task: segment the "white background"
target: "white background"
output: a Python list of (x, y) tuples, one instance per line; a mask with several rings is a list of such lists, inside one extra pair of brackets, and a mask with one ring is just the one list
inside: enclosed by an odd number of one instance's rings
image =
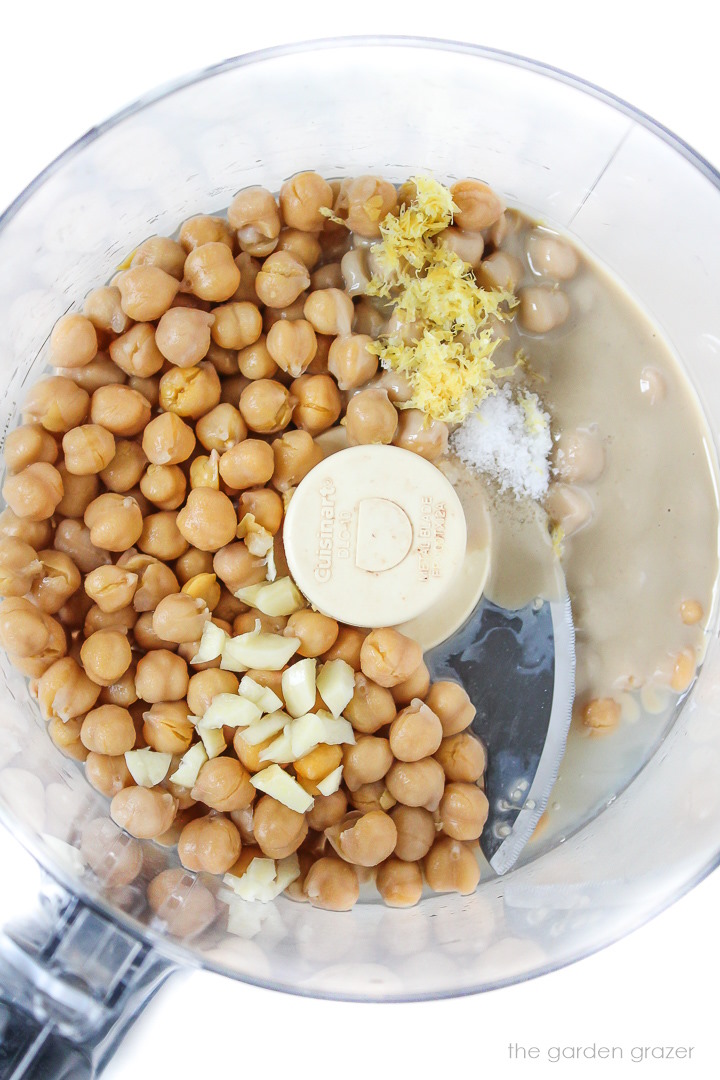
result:
[[(720, 1064), (715, 982), (720, 874), (715, 874), (653, 923), (603, 953), (537, 981), (485, 996), (417, 1005), (348, 1005), (289, 998), (197, 972), (176, 978), (155, 998), (106, 1072), (106, 1080), (146, 1079), (162, 1071), (177, 1078), (226, 1076), (306, 1079), (333, 1074), (352, 1080), (362, 1075), (427, 1080), (443, 1074), (498, 1077), (585, 1076), (711, 1076)], [(157, 84), (231, 55), (292, 40), (352, 33), (412, 33), (472, 41), (533, 57), (582, 76), (618, 94), (676, 131), (716, 165), (720, 165), (719, 88), (716, 36), (705, 21), (711, 4), (698, 0), (677, 3), (606, 0), (594, 7), (566, 0), (512, 0), (512, 4), (477, 0), (403, 0), (399, 3), (253, 0), (78, 2), (26, 2), (5, 6), (0, 44), (0, 207), (4, 207), (49, 160), (95, 123)], [(509, 1042), (539, 1046), (603, 1043), (625, 1047), (625, 1063), (508, 1061)], [(690, 1061), (629, 1063), (631, 1046), (682, 1045), (695, 1047)], [(338, 87), (339, 98), (352, 87)]]

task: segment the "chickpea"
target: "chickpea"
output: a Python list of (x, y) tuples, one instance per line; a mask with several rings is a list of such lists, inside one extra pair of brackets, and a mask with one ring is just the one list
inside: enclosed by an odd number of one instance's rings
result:
[(340, 266), (341, 274), (341, 281), (339, 287), (345, 291), (351, 298), (365, 294), (372, 275), (368, 265), (368, 250), (362, 247), (348, 251), (343, 255)]
[(489, 806), (486, 794), (474, 783), (450, 782), (446, 786), (439, 808), (439, 821), (444, 832), (454, 839), (464, 841), (475, 840), (480, 836), (488, 815)]
[[(157, 466), (177, 465), (190, 457), (194, 450), (196, 442), (193, 429), (174, 413), (163, 413), (148, 423), (143, 435), (142, 446), (144, 454), (151, 463)], [(177, 491), (178, 484), (172, 486)]]
[(331, 209), (333, 202), (333, 192), (329, 183), (315, 172), (302, 172), (283, 183), (280, 194), (280, 206), (285, 223), (291, 228), (307, 232), (314, 232), (322, 230), (327, 218), (320, 212), (322, 208)]
[(193, 798), (217, 811), (224, 812), (247, 809), (252, 803), (256, 792), (250, 781), (250, 775), (238, 760), (230, 757), (217, 757), (205, 763), (201, 768), (192, 791)]
[[(193, 598), (202, 600), (210, 611), (214, 610), (221, 598), (221, 586), (218, 584), (215, 573), (207, 572), (196, 575), (183, 584), (181, 592)], [(209, 564), (212, 568), (212, 559)], [(210, 555), (212, 553), (202, 553)]]
[(283, 228), (279, 234), (276, 252), (285, 251), (299, 259), (309, 271), (322, 259), (322, 247), (319, 241), (317, 231), (303, 231), (292, 228)]
[(377, 869), (376, 886), (385, 903), (391, 907), (401, 908), (414, 906), (421, 899), (423, 886), (422, 872), (417, 863), (403, 861), (397, 858), (390, 858)]
[(396, 761), (391, 767), (385, 778), (386, 787), (396, 801), (410, 807), (424, 807), (429, 810), (436, 810), (439, 805), (445, 785), (445, 777), (441, 765), (433, 758), (426, 758), (419, 761), (411, 762)]
[(100, 388), (93, 393), (90, 405), (90, 416), (92, 423), (102, 426), (116, 436), (129, 437), (139, 434), (150, 420), (151, 410), (148, 400), (137, 391), (123, 385), (108, 385)]
[(35, 423), (22, 425), (5, 435), (4, 450), (4, 459), (7, 472), (12, 475), (20, 472), (29, 465), (38, 462), (46, 462), (53, 465), (58, 457), (58, 447), (54, 437), (40, 425)]
[(172, 824), (177, 812), (177, 803), (173, 796), (162, 790), (131, 786), (121, 790), (113, 797), (110, 807), (110, 814), (113, 821), (132, 836), (141, 839), (154, 839), (166, 832)]
[(79, 520), (67, 519), (59, 523), (55, 534), (54, 543), (55, 549), (69, 555), (82, 573), (88, 573), (100, 566), (107, 564), (111, 561), (108, 553), (99, 549), (92, 544), (89, 530)]
[(328, 375), (303, 375), (291, 383), (291, 393), (298, 400), (292, 415), (295, 425), (314, 436), (326, 430), (335, 424), (342, 410), (342, 400), (336, 384)]
[(150, 464), (140, 483), (140, 489), (143, 495), (152, 502), (158, 509), (166, 511), (176, 509), (182, 504), (185, 498), (187, 483), (185, 475), (179, 465), (166, 465)]
[(93, 872), (106, 886), (117, 887), (128, 885), (137, 878), (142, 868), (143, 860), (142, 848), (136, 841), (124, 835), (109, 818), (97, 818), (84, 826), (82, 831), (81, 854)]
[(186, 661), (167, 649), (158, 649), (140, 658), (137, 664), (136, 687), (140, 699), (151, 704), (158, 702), (177, 701), (186, 697), (189, 679)]
[(375, 304), (362, 297), (354, 306), (354, 316), (352, 329), (354, 334), (367, 337), (371, 340), (375, 340), (383, 334), (388, 326), (388, 321), (383, 311)]
[(115, 282), (120, 291), (122, 309), (130, 318), (137, 322), (150, 322), (160, 318), (170, 307), (179, 289), (179, 281), (155, 265), (139, 265), (119, 274)]
[(183, 250), (183, 259), (185, 254), (206, 243), (223, 243), (232, 251), (235, 247), (233, 231), (229, 224), (222, 218), (214, 216), (198, 215), (185, 221), (181, 227), (179, 237), (179, 242)]
[(124, 754), (113, 756), (89, 752), (85, 762), (85, 774), (88, 781), (94, 789), (107, 797), (111, 798), (124, 788), (131, 786), (134, 782), (127, 766)]
[(7, 478), (2, 489), (2, 494), (11, 510), (19, 517), (37, 521), (41, 521), (51, 517), (54, 513), (63, 496), (63, 485), (61, 475), (54, 466), (46, 462), (37, 462), (27, 466), (22, 472)]
[(256, 305), (246, 301), (232, 301), (213, 309), (214, 322), (211, 331), (213, 341), (222, 348), (228, 350), (239, 350), (250, 346), (260, 338), (262, 331), (262, 317)]
[(63, 433), (82, 423), (87, 414), (90, 401), (90, 395), (71, 379), (61, 376), (52, 376), (36, 382), (28, 392), (23, 407), (23, 422), (37, 422), (47, 431), (58, 434)]
[(180, 860), (185, 867), (195, 872), (224, 873), (236, 862), (240, 854), (241, 846), (240, 833), (229, 819), (212, 814), (208, 816), (190, 821), (182, 830), (178, 843), (178, 853)]
[(432, 685), (425, 699), (425, 704), (439, 717), (443, 730), (443, 737), (449, 737), (465, 730), (471, 725), (476, 714), (476, 709), (465, 690), (460, 684), (448, 681), (438, 681)]
[(65, 722), (53, 717), (49, 722), (47, 730), (50, 738), (54, 745), (66, 756), (77, 761), (84, 761), (89, 753), (80, 740), (81, 721), (78, 717)]
[(355, 689), (353, 697), (344, 710), (344, 714), (358, 733), (373, 734), (382, 727), (392, 723), (396, 715), (396, 708), (390, 691), (367, 678), (363, 673), (357, 673), (355, 679)]
[[(134, 252), (131, 262), (131, 267), (146, 266), (155, 266), (179, 281), (182, 279), (186, 252), (185, 248), (179, 243), (167, 237), (159, 236), (153, 236), (142, 242)], [(181, 240), (183, 234), (181, 229)]]
[(328, 357), (328, 370), (336, 379), (341, 390), (349, 390), (363, 385), (376, 374), (379, 362), (377, 355), (369, 351), (368, 347), (373, 340), (367, 335), (353, 333), (335, 339), (330, 346)]
[(232, 252), (226, 244), (221, 242), (209, 242), (195, 247), (186, 257), (182, 288), (203, 300), (220, 303), (230, 299), (240, 284), (240, 271), (234, 262)]
[(182, 868), (165, 870), (150, 882), (147, 892), (148, 903), (157, 916), (165, 921), (168, 933), (176, 937), (188, 939), (199, 934), (210, 925), (216, 914), (216, 906), (212, 893), (197, 881), (192, 879)]
[(152, 556), (131, 550), (121, 556), (117, 564), (118, 569), (129, 572), (138, 578), (132, 601), (135, 610), (139, 612), (152, 611), (163, 598), (180, 590), (179, 583), (171, 568)]
[(565, 538), (571, 536), (591, 520), (594, 512), (594, 506), (592, 500), (586, 491), (568, 484), (553, 482), (549, 486), (545, 502), (546, 510), (551, 519), (562, 526)]
[(29, 591), (35, 580), (43, 574), (43, 564), (33, 547), (25, 542), (15, 537), (5, 537), (0, 540), (0, 596), (7, 597), (22, 597)]
[(94, 546), (115, 552), (125, 551), (138, 541), (143, 531), (143, 520), (141, 511), (135, 499), (130, 496), (112, 493), (105, 493), (96, 498), (87, 508), (84, 515), (85, 526), (90, 530), (90, 540)]
[(600, 732), (612, 730), (618, 726), (621, 716), (621, 707), (613, 698), (597, 698), (587, 703), (582, 710), (582, 723), (595, 732)]
[(159, 752), (183, 755), (191, 745), (195, 730), (188, 717), (188, 703), (184, 700), (153, 703), (152, 707), (143, 713), (143, 738), (148, 745)]
[(448, 440), (448, 426), (443, 422), (426, 416), (421, 410), (407, 409), (399, 413), (397, 432), (393, 439), (393, 445), (413, 452), (430, 461), (435, 461), (447, 452)]
[(301, 430), (292, 430), (287, 432), (279, 439), (274, 440), (272, 444), (275, 465), (272, 480), (274, 487), (279, 491), (284, 492), (297, 485), (323, 458), (322, 450), (314, 441), (308, 432)]
[(238, 231), (238, 239), (241, 249), (252, 255), (264, 256), (270, 253), (276, 245), (281, 225), (280, 216), (274, 196), (264, 188), (255, 185), (240, 192), (233, 199), (228, 209), (228, 218), (230, 225)]
[(240, 614), (234, 619), (232, 627), (233, 636), (252, 631), (255, 627), (256, 621), (260, 622), (262, 632), (279, 634), (283, 632), (287, 623), (287, 617), (281, 616), (269, 616), (256, 610), (251, 610)]
[(488, 289), (499, 289), (514, 293), (525, 275), (522, 263), (514, 256), (504, 251), (496, 251), (483, 260), (476, 272), (476, 277), (479, 284)]
[(280, 369), (295, 378), (303, 374), (314, 358), (317, 350), (317, 340), (314, 328), (307, 319), (297, 318), (277, 321), (269, 328), (266, 338), (266, 346), (272, 359)]
[(179, 558), (188, 548), (188, 543), (180, 532), (176, 523), (176, 514), (172, 511), (160, 511), (146, 517), (143, 523), (142, 532), (138, 541), (138, 546), (142, 552), (161, 560), (171, 560)]
[(101, 480), (109, 490), (118, 493), (127, 493), (139, 483), (147, 463), (147, 459), (140, 444), (131, 440), (115, 439), (115, 454), (111, 461), (99, 474)]
[(256, 304), (260, 303), (255, 288), (255, 282), (261, 267), (260, 260), (253, 258), (248, 252), (242, 251), (235, 257), (235, 263), (241, 273), (241, 281), (232, 299), (240, 301), (246, 301)]
[(155, 338), (155, 327), (150, 323), (137, 323), (110, 344), (109, 350), (112, 360), (120, 370), (130, 376), (142, 378), (148, 378), (156, 374), (163, 366), (164, 358), (157, 346)]
[(302, 259), (286, 250), (279, 250), (268, 256), (256, 278), (255, 287), (259, 300), (268, 307), (281, 309), (293, 304), (310, 285), (310, 275), (308, 269)]
[(407, 862), (415, 862), (425, 857), (432, 846), (437, 836), (433, 814), (428, 810), (419, 806), (410, 806), (399, 803), (389, 811), (391, 817), (396, 826), (397, 832), (397, 841), (394, 853), (395, 857)]
[(287, 857), (298, 849), (307, 836), (308, 828), (305, 816), (292, 810), (269, 796), (265, 795), (255, 804), (253, 820), (253, 831), (258, 845), (267, 858), (280, 859)]
[(362, 176), (348, 182), (345, 194), (347, 201), (347, 224), (351, 231), (363, 237), (375, 238), (380, 236), (380, 225), (386, 216), (395, 211), (397, 204), (397, 193), (393, 185), (379, 177), (369, 176)]
[(468, 732), (461, 732), (454, 735), (444, 738), (435, 754), (435, 758), (442, 766), (448, 781), (473, 784), (482, 779), (486, 763), (486, 757), (483, 745), (477, 737)]
[(199, 419), (196, 425), (196, 435), (202, 446), (209, 451), (216, 450), (220, 453), (225, 452), (244, 440), (247, 435), (247, 429), (244, 421), (237, 408), (230, 404), (219, 404)]
[(342, 289), (327, 289), (313, 291), (308, 297), (304, 305), (304, 313), (305, 317), (317, 333), (333, 336), (338, 335), (345, 337), (351, 333), (354, 314), (354, 306), (351, 298)]
[(356, 672), (360, 672), (360, 655), (362, 644), (369, 631), (355, 627), (340, 626), (338, 636), (335, 643), (323, 656), (323, 660), (344, 659)]
[(175, 563), (175, 572), (178, 582), (182, 585), (199, 575), (211, 574), (213, 558), (211, 553), (203, 552), (195, 548), (189, 548)]
[(315, 269), (311, 275), (311, 289), (344, 288), (349, 292), (346, 286), (340, 261), (339, 262), (327, 263)]
[(235, 537), (237, 525), (237, 519), (234, 507), (230, 499), (221, 492), (208, 488), (197, 488), (190, 492), (185, 507), (177, 514), (177, 526), (184, 538), (195, 547), (204, 551), (215, 552), (231, 543)]
[(148, 652), (161, 649), (165, 649), (172, 652), (178, 650), (177, 643), (168, 641), (158, 636), (153, 628), (153, 616), (151, 612), (145, 612), (137, 618), (133, 627), (133, 640), (136, 648)]
[(67, 368), (77, 368), (85, 366), (95, 357), (98, 349), (97, 336), (95, 326), (86, 316), (76, 313), (71, 313), (61, 317), (56, 323), (50, 337), (50, 359), (53, 366)]
[(487, 184), (475, 179), (464, 179), (454, 184), (451, 188), (452, 199), (458, 208), (454, 215), (454, 223), (462, 229), (472, 232), (477, 232), (490, 227), (500, 218), (505, 208), (502, 202)]
[(41, 610), (52, 615), (56, 614), (73, 594), (81, 587), (82, 580), (79, 570), (73, 561), (67, 554), (51, 549), (39, 551), (37, 556), (41, 566), (41, 574), (35, 577), (29, 590), (34, 601)]
[(392, 628), (382, 628), (371, 632), (363, 641), (360, 656), (363, 674), (381, 686), (390, 687), (405, 680), (415, 671), (422, 661), (422, 649), (418, 644)]
[(83, 631), (86, 637), (99, 630), (106, 629), (119, 629), (129, 633), (133, 628), (137, 620), (137, 614), (132, 607), (124, 607), (112, 613), (103, 612), (97, 605), (93, 605), (87, 613), (83, 627)]
[(300, 642), (298, 649), (298, 655), (302, 657), (317, 657), (327, 652), (334, 644), (338, 638), (339, 630), (338, 623), (333, 619), (319, 612), (307, 608), (292, 614), (289, 618), (284, 632), (285, 636), (296, 637)]
[(240, 350), (238, 354), (237, 361), (240, 372), (246, 378), (252, 380), (264, 379), (269, 380), (275, 375), (278, 369), (277, 365), (271, 356), (267, 348), (265, 335), (261, 335), (254, 343)]
[(355, 905), (359, 896), (359, 880), (354, 867), (338, 858), (323, 857), (319, 859), (310, 866), (303, 885), (303, 892), (314, 908), (337, 911), (348, 911)]
[(360, 735), (354, 745), (345, 746), (343, 754), (343, 779), (348, 789), (353, 792), (363, 785), (383, 779), (394, 762), (388, 739), (372, 735)]
[(686, 625), (695, 625), (703, 619), (704, 613), (702, 605), (696, 600), (690, 599), (688, 600), (683, 600), (680, 605), (680, 611), (682, 622)]
[(136, 737), (135, 727), (129, 710), (113, 705), (105, 705), (94, 709), (87, 713), (82, 723), (81, 734), (81, 741), (88, 750), (102, 755), (118, 756), (134, 748)]
[(119, 369), (111, 359), (107, 352), (98, 352), (95, 358), (88, 364), (81, 368), (56, 368), (56, 375), (70, 379), (91, 395), (99, 386), (124, 383), (126, 378), (125, 373)]
[(63, 721), (85, 714), (92, 709), (100, 693), (100, 687), (93, 683), (71, 657), (63, 657), (52, 664), (39, 679), (37, 690), (37, 699), (45, 719), (56, 717)]
[(154, 370), (146, 372), (130, 372), (134, 374), (153, 374), (160, 369), (164, 358), (179, 367), (184, 368), (196, 365), (206, 357), (211, 344), (211, 328), (215, 320), (215, 316), (204, 311), (187, 308), (172, 308), (163, 315), (154, 334), (154, 341), (160, 362)]
[(100, 492), (100, 482), (97, 474), (92, 474), (81, 476), (68, 472), (65, 462), (61, 461), (57, 466), (63, 485), (63, 496), (56, 508), (56, 514), (69, 518), (82, 517), (87, 508)]
[(18, 657), (32, 657), (40, 654), (46, 646), (50, 637), (50, 629), (49, 624), (43, 613), (36, 608), (31, 602), (21, 596), (12, 596), (4, 601), (0, 608), (0, 643), (5, 650)]
[(417, 698), (412, 704), (402, 709), (391, 725), (389, 736), (391, 751), (398, 761), (418, 761), (435, 753), (441, 744), (443, 733), (439, 718)]
[(566, 294), (559, 289), (545, 286), (530, 286), (520, 290), (519, 295), (520, 304), (518, 310), (518, 318), (522, 327), (533, 333), (544, 334), (565, 323), (570, 313), (570, 305)]
[(430, 687), (430, 674), (426, 665), (423, 661), (415, 671), (407, 679), (391, 688), (391, 693), (396, 705), (400, 707), (410, 704), (416, 698), (425, 699)]
[(135, 688), (135, 666), (131, 663), (123, 674), (102, 690), (98, 700), (101, 705), (110, 704), (128, 708), (139, 700)]
[(188, 689), (188, 707), (193, 716), (202, 716), (206, 712), (215, 696), (222, 693), (237, 694), (239, 683), (237, 677), (231, 672), (215, 668), (201, 671), (193, 675), (190, 679)]
[(345, 425), (349, 445), (372, 444), (391, 444), (398, 428), (398, 412), (390, 401), (386, 390), (374, 388), (362, 391), (351, 398), (347, 405)]
[(251, 513), (254, 517), (257, 524), (273, 535), (277, 533), (281, 525), (283, 514), (283, 505), (281, 497), (274, 491), (270, 489), (255, 489), (242, 492), (239, 499), (239, 505), (238, 516), (241, 520), (246, 513)]
[(343, 791), (340, 789), (331, 795), (327, 796), (316, 794), (314, 798), (314, 805), (306, 815), (309, 827), (316, 832), (323, 832), (327, 829), (338, 824), (345, 818), (347, 811), (347, 797)]
[(578, 252), (568, 243), (543, 229), (537, 228), (530, 233), (527, 240), (527, 254), (530, 265), (535, 273), (559, 281), (568, 280), (576, 275), (579, 264)]
[(577, 428), (569, 431), (563, 431), (556, 443), (554, 453), (555, 474), (562, 480), (572, 483), (592, 483), (599, 479), (605, 468), (605, 451), (599, 433), (592, 429)]
[(61, 624), (69, 632), (82, 629), (86, 617), (93, 605), (92, 600), (79, 588), (63, 605), (57, 614)]
[(164, 410), (181, 416), (197, 419), (214, 408), (221, 400), (221, 387), (219, 378), (212, 364), (207, 360), (197, 366), (183, 369), (174, 367), (163, 375), (160, 381), (160, 405)]
[(191, 489), (202, 488), (211, 488), (218, 492), (220, 485), (219, 462), (219, 453), (213, 450), (209, 456), (200, 455), (193, 460), (190, 466), (189, 475)]
[(93, 290), (86, 297), (83, 310), (85, 317), (92, 323), (96, 330), (113, 335), (122, 334), (130, 324), (130, 320), (122, 309), (120, 289), (114, 285), (100, 287)]
[(129, 388), (137, 391), (145, 398), (153, 409), (158, 407), (160, 403), (160, 376), (156, 376), (145, 378), (141, 378), (137, 376), (131, 376), (128, 380), (128, 384)]
[(168, 595), (159, 602), (153, 614), (153, 628), (158, 638), (176, 643), (191, 642), (198, 641), (201, 637), (205, 623), (210, 619), (210, 613), (204, 601), (181, 592)]
[(0, 514), (0, 536), (7, 537), (13, 537), (23, 540), (37, 550), (42, 548), (53, 542), (53, 531), (50, 521), (46, 520), (35, 522), (17, 515), (7, 506)]
[(448, 228), (438, 235), (438, 240), (442, 241), (448, 249), (456, 254), (474, 269), (478, 268), (481, 262), (485, 245), (482, 234), (478, 232), (467, 232), (460, 228), (453, 226)]
[(275, 463), (272, 449), (268, 444), (256, 439), (246, 439), (222, 454), (219, 465), (221, 479), (233, 489), (240, 489), (267, 483), (274, 471)]
[(90, 424), (74, 428), (64, 434), (62, 442), (65, 466), (69, 473), (82, 476), (96, 474), (108, 466), (115, 454), (115, 440), (111, 433), (98, 425)]
[(467, 895), (474, 892), (480, 880), (480, 869), (473, 851), (470, 847), (448, 836), (440, 836), (424, 859), (425, 877), (430, 888), (436, 892), (456, 892), (462, 895)]
[(340, 856), (346, 861), (356, 865), (368, 867), (378, 865), (391, 855), (395, 847), (397, 839), (397, 831), (392, 818), (381, 810), (373, 810), (354, 818), (346, 819), (346, 823), (335, 827), (330, 831), (335, 834), (331, 841)]
[(238, 541), (223, 548), (216, 553), (213, 563), (214, 571), (232, 593), (236, 592), (241, 588), (264, 581), (266, 577), (266, 566), (264, 560), (251, 554), (244, 542)]

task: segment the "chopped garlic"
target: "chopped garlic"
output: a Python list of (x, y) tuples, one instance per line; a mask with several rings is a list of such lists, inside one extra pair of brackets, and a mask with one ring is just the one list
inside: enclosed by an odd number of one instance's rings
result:
[(189, 748), (183, 756), (176, 771), (169, 777), (170, 781), (182, 787), (191, 788), (195, 785), (199, 771), (208, 759), (208, 755), (202, 742), (198, 742)]
[(41, 837), (52, 853), (68, 872), (76, 876), (81, 876), (85, 869), (85, 861), (80, 851), (75, 847), (50, 833), (40, 833)]
[(313, 708), (316, 698), (316, 658), (305, 658), (288, 667), (282, 674), (282, 689), (287, 711), (294, 717), (302, 716)]
[(243, 740), (250, 745), (258, 745), (279, 732), (291, 722), (291, 718), (286, 712), (279, 710), (264, 716), (254, 722), (240, 733)]
[(352, 726), (349, 721), (343, 718), (334, 718), (328, 714), (318, 713), (323, 722), (323, 733), (322, 742), (329, 745), (351, 744), (355, 744), (355, 735)]
[(386, 788), (380, 796), (378, 802), (382, 809), (386, 811), (396, 805), (397, 801)]
[(290, 735), (293, 753), (293, 760), (299, 759), (312, 751), (324, 740), (325, 726), (322, 719), (314, 713), (308, 713), (294, 720), (290, 728)]
[(318, 790), (323, 796), (328, 796), (338, 791), (340, 787), (344, 767), (340, 765), (323, 779), (317, 783)]
[(293, 854), (277, 862), (266, 858), (253, 858), (243, 874), (238, 877), (230, 871), (224, 877), (223, 882), (239, 897), (247, 901), (256, 901), (267, 903), (273, 900), (285, 890), (287, 886), (299, 877), (301, 872), (297, 855)]
[(278, 764), (274, 764), (252, 776), (250, 782), (256, 789), (269, 795), (277, 801), (282, 803), (298, 813), (305, 813), (313, 807), (314, 799), (286, 772)]
[(222, 654), (221, 668), (233, 671), (244, 671), (250, 669), (281, 671), (300, 646), (300, 639), (262, 632), (256, 630), (228, 639)]
[(283, 733), (276, 739), (264, 750), (260, 754), (258, 759), (262, 762), (272, 762), (280, 764), (290, 764), (296, 759), (291, 738), (291, 725), (288, 724), (283, 730)]
[(277, 577), (277, 569), (274, 551), (274, 546), (269, 549), (266, 558), (266, 562), (267, 570), (266, 577), (269, 582), (274, 582)]
[(165, 779), (171, 764), (172, 754), (158, 752), (150, 748), (136, 750), (128, 751), (124, 755), (128, 770), (138, 786), (147, 787), (154, 787)]
[(207, 728), (202, 725), (198, 725), (197, 730), (202, 740), (208, 758), (213, 759), (223, 753), (227, 746), (222, 729), (212, 728)]
[(323, 664), (317, 678), (317, 690), (335, 718), (339, 717), (354, 695), (355, 685), (355, 673), (352, 667), (345, 661), (341, 659), (334, 659)]
[(257, 557), (264, 557), (273, 546), (274, 539), (271, 533), (258, 523), (252, 513), (246, 513), (239, 523), (236, 534), (239, 539), (245, 539), (248, 550)]
[(197, 654), (190, 660), (192, 664), (209, 662), (222, 655), (227, 640), (229, 640), (229, 636), (223, 629), (209, 620), (204, 625)]
[(240, 681), (238, 693), (243, 697), (257, 705), (263, 713), (270, 713), (282, 708), (283, 703), (280, 697), (270, 688), (262, 685), (246, 674)]
[(289, 576), (278, 579), (271, 583), (265, 582), (239, 589), (235, 594), (237, 598), (269, 616), (288, 616), (305, 607), (305, 600)]
[(241, 727), (247, 727), (262, 716), (261, 711), (259, 707), (247, 699), (231, 693), (219, 693), (213, 698), (210, 705), (202, 718), (201, 724), (204, 728)]

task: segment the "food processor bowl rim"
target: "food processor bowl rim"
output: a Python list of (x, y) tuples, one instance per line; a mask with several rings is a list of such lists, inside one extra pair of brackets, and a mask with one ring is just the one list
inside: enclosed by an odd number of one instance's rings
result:
[[(145, 94), (86, 132), (48, 164), (0, 214), (0, 235), (41, 186), (102, 135), (134, 115), (172, 95), (225, 72), (273, 60), (337, 49), (365, 49), (390, 48), (428, 50), (466, 55), (530, 71), (593, 97), (633, 120), (674, 149), (720, 190), (720, 171), (674, 132), (619, 96), (552, 65), (508, 51), (455, 40), (405, 35), (349, 35), (283, 44), (235, 56), (170, 81)], [(158, 950), (172, 963), (212, 971), (261, 988), (315, 998), (346, 1001), (410, 1002), (459, 997), (501, 988), (544, 975), (590, 956), (637, 929), (695, 887), (720, 864), (720, 848), (706, 864), (654, 907), (643, 911), (635, 921), (560, 962), (543, 965), (519, 978), (513, 975), (476, 986), (416, 992), (381, 994), (328, 991), (237, 972), (144, 925), (81, 885), (38, 840), (37, 835), (0, 806), (0, 821), (49, 873), (83, 903)]]

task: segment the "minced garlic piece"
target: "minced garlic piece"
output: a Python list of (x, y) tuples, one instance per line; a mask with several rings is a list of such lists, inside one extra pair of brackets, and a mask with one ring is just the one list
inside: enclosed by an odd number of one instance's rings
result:
[(418, 408), (432, 418), (460, 424), (495, 387), (492, 355), (501, 341), (493, 332), (491, 319), (506, 319), (517, 301), (509, 291), (480, 288), (470, 266), (444, 244), (439, 234), (452, 224), (455, 207), (449, 188), (427, 177), (413, 177), (415, 195), (408, 206), (404, 206), (398, 216), (388, 215), (381, 224), (381, 241), (372, 248), (378, 272), (367, 286), (366, 293), (393, 301), (395, 320), (401, 326), (418, 323), (423, 333), (416, 340), (404, 341), (402, 332), (382, 336), (367, 347), (381, 358), (383, 366), (407, 375), (414, 394), (398, 408)]

